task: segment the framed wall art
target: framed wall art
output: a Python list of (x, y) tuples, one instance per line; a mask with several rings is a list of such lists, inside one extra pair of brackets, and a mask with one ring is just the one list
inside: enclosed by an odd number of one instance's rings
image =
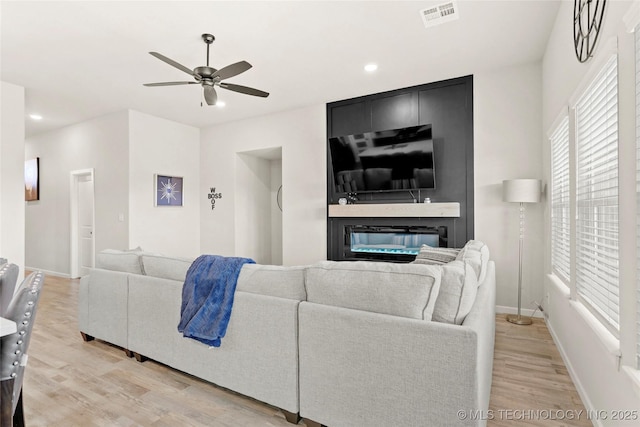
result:
[(24, 172), (25, 180), (25, 201), (34, 201), (39, 200), (39, 157), (25, 161), (25, 168)]
[(156, 174), (154, 177), (154, 206), (183, 206), (183, 178), (179, 177)]

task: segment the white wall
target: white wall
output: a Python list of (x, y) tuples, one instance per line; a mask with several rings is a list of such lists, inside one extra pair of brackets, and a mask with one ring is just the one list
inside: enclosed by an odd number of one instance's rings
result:
[[(611, 38), (617, 37), (618, 49), (619, 123), (620, 177), (620, 270), (620, 345), (617, 351), (622, 350), (621, 364), (635, 370), (635, 300), (636, 296), (635, 263), (635, 171), (634, 74), (633, 36), (626, 32), (621, 18), (630, 8), (632, 2), (624, 1), (608, 2), (602, 32), (593, 58), (585, 64), (579, 63), (575, 56), (572, 39), (572, 26), (573, 2), (562, 2), (543, 60), (543, 132), (547, 132), (587, 75), (593, 72), (603, 54), (603, 48)], [(587, 409), (608, 410), (637, 410), (640, 406), (640, 383), (634, 382), (624, 369), (619, 368), (617, 359), (588, 321), (589, 316), (582, 315), (568, 297), (569, 290), (563, 285), (557, 286), (553, 280), (546, 278), (545, 291), (548, 295), (546, 310), (550, 329)], [(543, 145), (544, 173), (548, 180), (550, 173), (549, 156), (549, 145), (547, 141)], [(544, 271), (550, 273), (550, 245), (546, 241), (544, 257)], [(550, 228), (548, 206), (545, 206), (545, 235)], [(596, 423), (604, 425), (621, 425), (609, 419)], [(636, 420), (626, 425), (638, 425)], [(615, 341), (612, 335), (609, 340)]]
[[(128, 209), (114, 211), (116, 216), (123, 211), (128, 232), (125, 242), (109, 246), (97, 246), (97, 251), (106, 247), (124, 248), (140, 246), (146, 250), (181, 256), (193, 256), (203, 253), (246, 256), (247, 247), (237, 248), (237, 241), (250, 242), (250, 226), (238, 226), (238, 219), (247, 218), (249, 211), (235, 200), (253, 192), (245, 183), (238, 182), (238, 153), (282, 146), (281, 174), (283, 187), (282, 241), (270, 243), (282, 247), (282, 260), (271, 259), (271, 263), (290, 265), (308, 264), (326, 258), (326, 112), (323, 104), (203, 129), (199, 140), (197, 129), (133, 111), (115, 129), (129, 127), (121, 153), (128, 153), (126, 161), (116, 160), (115, 164), (128, 164)], [(480, 73), (474, 76), (475, 167), (475, 237), (488, 243), (498, 268), (498, 305), (515, 308), (517, 295), (517, 206), (501, 202), (501, 183), (503, 179), (541, 176), (541, 73), (539, 64), (528, 64), (520, 66)], [(541, 207), (537, 205), (528, 208), (523, 307), (530, 307), (529, 301), (542, 298), (541, 247)], [(181, 208), (158, 208), (153, 206), (153, 176), (157, 172), (185, 177), (185, 206)], [(68, 255), (50, 250), (50, 245), (37, 249), (33, 237), (49, 207), (39, 205), (40, 215), (29, 212), (31, 265), (56, 271), (68, 272)], [(39, 155), (36, 142), (55, 142), (72, 131), (67, 130), (32, 138), (28, 145), (31, 156)], [(223, 196), (212, 211), (207, 195), (212, 187)], [(70, 128), (95, 128), (100, 122), (91, 121)], [(264, 191), (274, 203), (277, 185)], [(110, 127), (107, 140), (114, 140), (114, 128)], [(98, 186), (101, 180), (98, 170), (95, 178)], [(68, 199), (61, 206), (68, 210)], [(84, 164), (73, 169), (90, 167)], [(60, 227), (69, 230), (66, 222)]]
[[(26, 266), (64, 275), (70, 274), (70, 172), (74, 170), (95, 168), (95, 244), (96, 252), (107, 248), (126, 249), (128, 245), (128, 225), (127, 221), (129, 182), (128, 111), (122, 111), (28, 138), (22, 156), (27, 158), (40, 157), (40, 201), (27, 204), (25, 233), (26, 245)], [(121, 213), (125, 221), (118, 221)], [(21, 124), (25, 117), (20, 117)]]
[(241, 232), (236, 223), (236, 199), (247, 191), (236, 182), (236, 153), (282, 146), (282, 175), (283, 195), (282, 230), (282, 264), (287, 265), (302, 265), (326, 259), (326, 113), (324, 105), (313, 106), (212, 127), (202, 131), (201, 148), (201, 186), (203, 195), (213, 187), (224, 196), (216, 202), (216, 208), (212, 210), (209, 204), (203, 202), (201, 214), (201, 252), (232, 256), (246, 256), (236, 249), (236, 233)]
[(25, 113), (24, 88), (0, 81), (0, 255), (20, 267), (20, 278), (24, 276), (25, 260), (25, 222), (24, 179)]
[[(270, 191), (271, 195), (270, 199), (271, 209), (271, 263), (275, 265), (282, 265), (282, 253), (283, 249), (282, 242), (282, 212), (278, 204), (278, 193), (282, 184), (282, 159), (275, 159), (270, 161), (271, 177), (270, 185), (271, 183)], [(282, 199), (283, 195), (282, 191), (280, 191), (280, 199)]]
[[(542, 85), (540, 64), (527, 64), (474, 75), (474, 140), (475, 226), (475, 238), (484, 241), (489, 247), (496, 266), (498, 312), (512, 312), (517, 305), (519, 222), (519, 204), (502, 202), (502, 180), (528, 178), (542, 179), (542, 162), (541, 99)], [(542, 302), (543, 290), (543, 204), (526, 204), (522, 305), (523, 309), (533, 309), (532, 301)]]
[[(200, 190), (200, 131), (196, 128), (134, 111), (129, 111), (129, 211), (129, 235), (128, 246), (132, 248), (140, 246), (142, 250), (176, 256), (193, 257), (200, 255), (200, 204), (206, 202), (206, 192)], [(165, 206), (154, 206), (154, 174), (183, 177), (183, 207)]]
[[(248, 213), (238, 212), (234, 198), (250, 192), (237, 186), (235, 153), (282, 145), (283, 204), (283, 248), (285, 265), (306, 264), (326, 258), (326, 106), (316, 106), (209, 128), (202, 131), (202, 180), (203, 192), (211, 187), (224, 194), (213, 211), (205, 204), (202, 211), (202, 252), (242, 256), (236, 245), (238, 229), (237, 216), (245, 217)], [(520, 66), (480, 73), (474, 76), (475, 178), (475, 220), (476, 238), (487, 241), (498, 268), (498, 304), (511, 311), (517, 304), (518, 205), (501, 202), (501, 184), (503, 179), (522, 178), (542, 178), (541, 142), (541, 64), (526, 64)], [(529, 301), (542, 299), (542, 205), (530, 205), (527, 211), (526, 263), (524, 271), (523, 307), (531, 307)]]

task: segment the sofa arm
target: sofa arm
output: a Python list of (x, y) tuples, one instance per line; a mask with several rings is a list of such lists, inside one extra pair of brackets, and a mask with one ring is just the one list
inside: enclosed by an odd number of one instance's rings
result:
[(475, 331), (478, 337), (478, 348), (477, 352), (478, 356), (477, 364), (478, 368), (478, 397), (480, 404), (480, 408), (486, 411), (489, 406), (490, 393), (492, 380), (492, 375), (495, 340), (495, 320), (496, 316), (495, 311), (496, 288), (495, 267), (494, 261), (490, 261), (487, 265), (485, 279), (479, 286), (475, 302), (470, 312), (463, 322), (463, 326), (468, 327)]
[(300, 416), (327, 425), (407, 426), (448, 425), (465, 426), (478, 425), (478, 421), (462, 420), (458, 417), (458, 410), (481, 410), (478, 399), (477, 332), (469, 327), (425, 321), (303, 302), (299, 308)]

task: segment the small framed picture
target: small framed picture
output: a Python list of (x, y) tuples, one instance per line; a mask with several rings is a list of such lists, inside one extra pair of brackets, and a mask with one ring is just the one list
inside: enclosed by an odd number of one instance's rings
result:
[(183, 206), (183, 178), (179, 177), (156, 174), (154, 177), (154, 188), (155, 192), (154, 197), (154, 206)]
[(25, 161), (25, 201), (35, 201), (39, 200), (39, 159), (37, 156), (36, 158)]

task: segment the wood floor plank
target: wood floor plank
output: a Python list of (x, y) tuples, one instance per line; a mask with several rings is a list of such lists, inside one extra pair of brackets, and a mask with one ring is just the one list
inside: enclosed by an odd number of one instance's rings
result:
[[(152, 361), (141, 363), (127, 357), (121, 348), (98, 340), (84, 342), (79, 333), (77, 322), (78, 281), (46, 276), (29, 352), (30, 356), (24, 384), (25, 419), (28, 426), (116, 426), (121, 427), (144, 426), (164, 427), (185, 426), (271, 426), (291, 426), (278, 409)], [(512, 325), (499, 315), (496, 319), (496, 342), (493, 377), (488, 426), (492, 427), (513, 426), (592, 426), (586, 415), (577, 420), (557, 420), (541, 419), (539, 411), (561, 410), (578, 412), (585, 410), (544, 322), (537, 318), (531, 326)]]

